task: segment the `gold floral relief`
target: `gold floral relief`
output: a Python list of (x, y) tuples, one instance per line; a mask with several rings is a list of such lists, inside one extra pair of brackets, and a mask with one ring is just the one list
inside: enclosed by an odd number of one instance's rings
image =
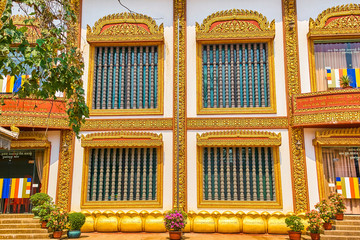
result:
[[(15, 25), (20, 28), (21, 27), (27, 27), (27, 31), (26, 34), (27, 38), (30, 43), (35, 43), (36, 41), (40, 36), (40, 32), (38, 27), (39, 25), (37, 24), (39, 24), (34, 17), (30, 17), (23, 15), (13, 15), (12, 18), (14, 25)], [(28, 19), (35, 19), (33, 20), (35, 21), (30, 24), (25, 23), (25, 19), (26, 21)]]
[(95, 24), (93, 28), (87, 25), (87, 42), (108, 42), (131, 41), (163, 41), (164, 37), (163, 38), (164, 31), (162, 23), (159, 27), (156, 23), (155, 20), (148, 16), (142, 14), (123, 12), (125, 13), (121, 13), (108, 15), (98, 20)]
[(316, 20), (310, 18), (309, 25), (309, 37), (321, 36), (342, 35), (356, 34), (360, 34), (360, 4), (348, 4), (346, 5), (337, 6), (327, 9), (319, 14)]
[(196, 23), (197, 40), (214, 39), (219, 39), (223, 38), (226, 39), (233, 38), (256, 37), (273, 38), (275, 35), (275, 23), (274, 19), (270, 24), (267, 20), (266, 17), (259, 13), (255, 11), (232, 9), (233, 10), (220, 11), (208, 16), (201, 25)]

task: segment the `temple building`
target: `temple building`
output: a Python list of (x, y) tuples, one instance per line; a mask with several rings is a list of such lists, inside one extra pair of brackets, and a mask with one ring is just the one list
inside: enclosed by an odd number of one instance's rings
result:
[[(162, 218), (165, 211), (178, 207), (188, 212), (190, 220), (184, 231), (201, 232), (288, 233), (284, 220), (292, 212), (302, 215), (332, 192), (339, 192), (346, 197), (347, 214), (360, 214), (360, 73), (360, 4), (347, 0), (259, 0), (255, 1), (233, 0), (144, 0), (122, 1), (131, 12), (121, 6), (117, 0), (72, 0), (77, 16), (78, 44), (83, 53), (85, 65), (83, 80), (90, 116), (83, 125), (78, 139), (69, 128), (64, 101), (61, 97), (55, 101), (7, 98), (1, 107), (0, 126), (8, 128), (13, 124), (21, 130), (18, 139), (11, 139), (11, 150), (0, 149), (0, 184), (6, 181), (23, 189), (23, 194), (16, 194), (1, 195), (2, 212), (26, 212), (28, 201), (18, 201), (38, 192), (48, 193), (59, 206), (70, 211), (83, 211), (87, 216), (83, 231), (114, 232), (165, 232)], [(1, 84), (4, 95), (12, 92), (10, 81), (14, 89), (15, 80), (6, 76)], [(30, 194), (24, 194), (29, 180), (31, 184)], [(15, 16), (20, 25), (23, 16)], [(0, 3), (1, 13), (5, 3)]]

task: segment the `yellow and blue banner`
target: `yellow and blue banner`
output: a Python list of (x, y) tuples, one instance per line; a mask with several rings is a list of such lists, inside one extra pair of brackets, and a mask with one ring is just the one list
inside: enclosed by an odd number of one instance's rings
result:
[(29, 77), (28, 75), (21, 75), (19, 76), (7, 76), (2, 79), (0, 79), (0, 90), (1, 92), (6, 93), (18, 92), (21, 87), (23, 84), (25, 79)]
[(331, 88), (337, 88), (341, 87), (340, 82), (341, 77), (344, 76), (349, 76), (349, 77), (351, 81), (350, 86), (354, 88), (359, 88), (360, 86), (360, 68), (350, 69), (351, 68), (345, 69), (333, 69), (329, 67), (326, 67), (326, 78), (328, 82), (328, 87)]
[(31, 183), (31, 178), (0, 178), (0, 199), (15, 198), (28, 198), (30, 197)]
[(360, 178), (354, 177), (336, 177), (336, 188), (338, 193), (342, 194), (345, 198), (360, 199), (360, 191), (359, 186)]

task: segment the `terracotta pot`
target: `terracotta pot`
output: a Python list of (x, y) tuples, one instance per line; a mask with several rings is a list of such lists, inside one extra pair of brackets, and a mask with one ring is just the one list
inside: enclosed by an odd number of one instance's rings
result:
[(180, 231), (169, 231), (169, 238), (172, 240), (177, 240), (181, 239), (182, 235), (182, 232)]
[(336, 221), (337, 220), (343, 220), (344, 218), (344, 214), (335, 214)]
[(326, 230), (331, 230), (332, 228), (332, 224), (330, 223), (323, 223), (323, 228)]
[(45, 228), (46, 229), (47, 228), (46, 223), (47, 225), (47, 221), (42, 221), (41, 226), (41, 228)]
[(310, 233), (311, 239), (314, 240), (320, 240), (320, 233)]
[(301, 240), (301, 232), (288, 231), (289, 237), (290, 240)]
[(62, 236), (63, 231), (54, 231), (53, 234), (53, 238), (55, 238), (60, 239)]

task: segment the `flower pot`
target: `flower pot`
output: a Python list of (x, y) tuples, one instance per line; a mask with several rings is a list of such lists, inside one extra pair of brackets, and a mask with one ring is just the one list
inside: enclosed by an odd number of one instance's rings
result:
[(181, 239), (182, 235), (182, 231), (169, 231), (169, 238), (172, 240), (177, 240)]
[(79, 230), (69, 230), (67, 233), (68, 238), (79, 238), (81, 234), (81, 231)]
[(320, 240), (320, 233), (310, 233), (311, 239), (314, 240)]
[(332, 228), (332, 224), (330, 223), (323, 223), (323, 228), (326, 230), (331, 230)]
[(336, 221), (337, 220), (343, 220), (344, 218), (344, 214), (335, 214)]
[(47, 221), (42, 221), (41, 224), (41, 228), (42, 228), (46, 229), (47, 228), (46, 224), (47, 226)]
[(60, 239), (62, 236), (63, 231), (54, 231), (53, 234), (53, 238)]
[(301, 240), (301, 232), (288, 231), (289, 237), (290, 240)]

